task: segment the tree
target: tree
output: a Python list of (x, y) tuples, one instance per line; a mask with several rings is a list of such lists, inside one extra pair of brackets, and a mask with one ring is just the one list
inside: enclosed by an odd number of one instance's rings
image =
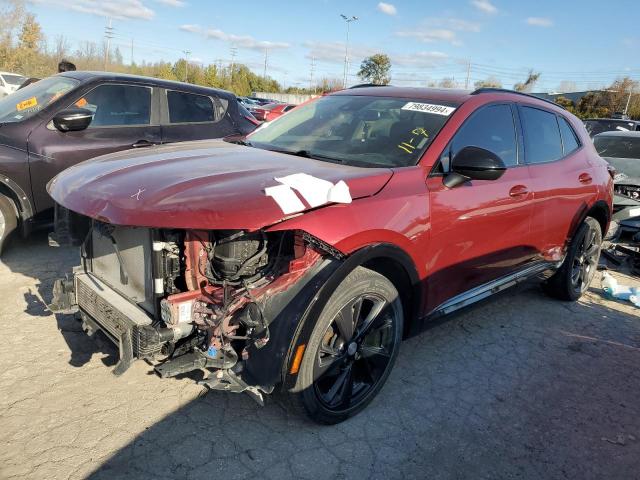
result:
[(34, 15), (28, 12), (25, 17), (19, 37), (19, 48), (35, 52), (38, 50), (43, 39), (41, 28)]
[(524, 92), (529, 93), (533, 88), (537, 82), (541, 74), (537, 72), (534, 72), (534, 70), (530, 70), (527, 79), (523, 82), (519, 82), (514, 85), (514, 90), (520, 92)]
[(484, 80), (480, 80), (474, 83), (474, 85), (476, 89), (483, 88), (502, 88), (502, 84), (498, 78), (494, 76), (490, 76)]
[(440, 88), (457, 88), (457, 83), (456, 83), (454, 78), (452, 77), (445, 77), (440, 80), (436, 85)]
[(391, 66), (390, 58), (385, 54), (376, 54), (364, 59), (361, 64), (360, 69), (357, 75), (365, 82), (380, 85), (386, 85), (391, 81), (389, 74)]

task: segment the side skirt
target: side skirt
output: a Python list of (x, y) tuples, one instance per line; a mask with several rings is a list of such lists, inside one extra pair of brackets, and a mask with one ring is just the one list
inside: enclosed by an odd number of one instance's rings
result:
[(562, 262), (548, 262), (539, 262), (524, 269), (484, 284), (462, 293), (441, 304), (426, 316), (426, 320), (431, 320), (448, 314), (482, 300), (547, 271), (557, 270), (561, 266)]

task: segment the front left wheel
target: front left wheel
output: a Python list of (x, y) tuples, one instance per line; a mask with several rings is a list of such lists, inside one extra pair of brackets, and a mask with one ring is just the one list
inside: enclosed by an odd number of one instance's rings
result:
[(320, 423), (329, 424), (339, 423), (356, 414), (366, 407), (378, 393), (387, 379), (398, 353), (403, 331), (403, 310), (397, 289), (387, 278), (378, 273), (363, 267), (356, 267), (340, 284), (328, 300), (318, 319), (307, 345), (298, 375), (302, 391), (294, 395), (312, 419)]

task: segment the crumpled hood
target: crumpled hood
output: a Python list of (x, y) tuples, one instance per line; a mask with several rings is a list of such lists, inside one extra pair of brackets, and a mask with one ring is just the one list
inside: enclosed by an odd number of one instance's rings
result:
[(273, 178), (296, 173), (304, 173), (335, 183), (343, 179), (347, 184), (353, 199), (374, 195), (381, 190), (392, 176), (392, 170), (385, 168), (360, 168), (336, 164), (232, 144), (219, 140), (205, 140), (132, 150), (106, 155), (76, 165), (62, 172), (49, 183), (48, 191), (56, 202), (73, 211), (111, 224), (165, 228), (206, 229), (240, 229), (255, 230), (275, 223), (287, 217), (273, 199), (265, 195), (264, 188), (279, 184)]

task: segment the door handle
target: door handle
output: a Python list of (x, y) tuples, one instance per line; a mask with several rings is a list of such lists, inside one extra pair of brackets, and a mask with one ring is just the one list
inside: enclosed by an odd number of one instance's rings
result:
[(134, 148), (147, 147), (152, 146), (155, 144), (147, 140), (140, 140), (133, 144), (132, 143), (132, 147)]
[(579, 175), (579, 182), (584, 184), (588, 184), (592, 182), (592, 178), (590, 174), (587, 173), (583, 173)]
[(523, 185), (516, 185), (510, 189), (509, 194), (512, 197), (519, 197), (527, 195), (529, 192), (527, 187)]

